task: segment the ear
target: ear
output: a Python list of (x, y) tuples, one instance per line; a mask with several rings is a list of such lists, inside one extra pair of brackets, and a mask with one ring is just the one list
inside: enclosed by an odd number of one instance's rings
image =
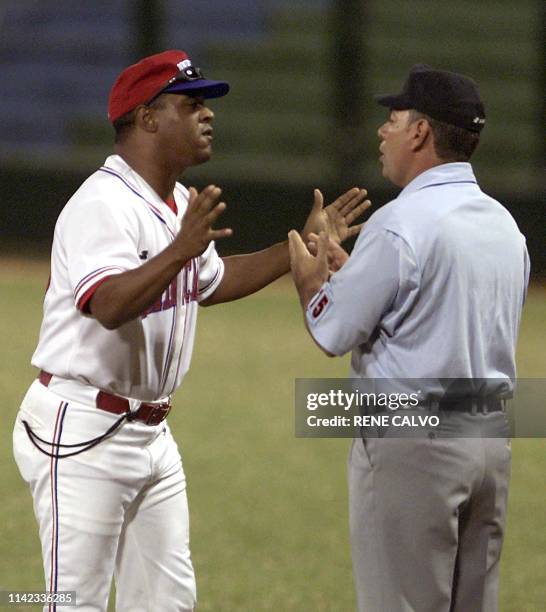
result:
[(424, 118), (419, 118), (411, 123), (410, 130), (411, 128), (411, 142), (410, 144), (412, 151), (418, 151), (424, 148), (428, 143), (432, 141), (432, 131), (429, 122)]
[(135, 124), (145, 131), (152, 133), (156, 132), (158, 128), (158, 120), (157, 115), (152, 107), (142, 105), (136, 109), (135, 120)]

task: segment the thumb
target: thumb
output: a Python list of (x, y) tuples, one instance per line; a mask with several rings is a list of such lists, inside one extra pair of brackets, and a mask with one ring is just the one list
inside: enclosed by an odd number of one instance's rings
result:
[(293, 261), (298, 258), (302, 256), (307, 250), (304, 243), (299, 234), (296, 230), (291, 230), (288, 235), (289, 247), (290, 259)]
[(314, 197), (313, 212), (319, 212), (321, 211), (323, 207), (324, 201), (323, 195), (319, 189), (315, 189), (314, 192)]

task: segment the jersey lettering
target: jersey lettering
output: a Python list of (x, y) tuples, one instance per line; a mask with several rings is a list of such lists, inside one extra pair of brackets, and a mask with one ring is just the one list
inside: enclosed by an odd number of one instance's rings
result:
[(183, 290), (182, 294), (183, 298), (183, 303), (186, 304), (192, 301), (196, 301), (198, 297), (198, 266), (196, 260), (192, 259), (184, 268), (183, 273)]
[(173, 308), (177, 303), (177, 289), (178, 285), (177, 281), (177, 277), (175, 277), (170, 284), (157, 301), (142, 314), (142, 318), (146, 318), (148, 315)]
[[(198, 266), (195, 259), (193, 259), (186, 264), (182, 271), (182, 302), (184, 305), (197, 300), (198, 296)], [(177, 304), (178, 286), (177, 277), (175, 277), (167, 288), (156, 302), (143, 313), (142, 318), (144, 318), (151, 314), (167, 310), (176, 306)]]

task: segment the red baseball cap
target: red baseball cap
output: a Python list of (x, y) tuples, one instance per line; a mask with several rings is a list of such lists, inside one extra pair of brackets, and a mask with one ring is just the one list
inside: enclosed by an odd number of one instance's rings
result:
[(162, 93), (176, 93), (213, 98), (221, 97), (227, 94), (230, 86), (227, 82), (206, 79), (199, 68), (195, 67), (186, 53), (179, 50), (170, 50), (147, 57), (125, 69), (118, 77), (111, 90), (108, 105), (108, 119), (112, 123), (141, 104), (149, 102), (155, 97)]

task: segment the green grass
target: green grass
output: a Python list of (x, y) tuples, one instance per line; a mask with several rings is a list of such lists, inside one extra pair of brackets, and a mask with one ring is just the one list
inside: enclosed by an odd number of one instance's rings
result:
[[(201, 310), (193, 364), (185, 383), (176, 396), (170, 423), (183, 456), (188, 483), (193, 560), (196, 566), (200, 611), (350, 612), (355, 609), (348, 539), (346, 476), (347, 440), (295, 439), (293, 431), (293, 386), (295, 377), (341, 377), (347, 374), (348, 360), (330, 360), (322, 356), (305, 333), (293, 290), (283, 281), (250, 299)], [(7, 273), (0, 280), (0, 339), (2, 350), (0, 365), (0, 388), (3, 404), (0, 414), (0, 589), (42, 589), (42, 574), (38, 538), (29, 494), (11, 457), (11, 428), (21, 398), (35, 373), (28, 363), (37, 340), (47, 268), (37, 267), (24, 274)], [(546, 506), (546, 440), (515, 440), (513, 446), (513, 468), (508, 527), (502, 565), (501, 612), (538, 612), (546, 600), (546, 533), (543, 526)], [(523, 322), (519, 354), (520, 376), (545, 377), (545, 289), (531, 290)]]

